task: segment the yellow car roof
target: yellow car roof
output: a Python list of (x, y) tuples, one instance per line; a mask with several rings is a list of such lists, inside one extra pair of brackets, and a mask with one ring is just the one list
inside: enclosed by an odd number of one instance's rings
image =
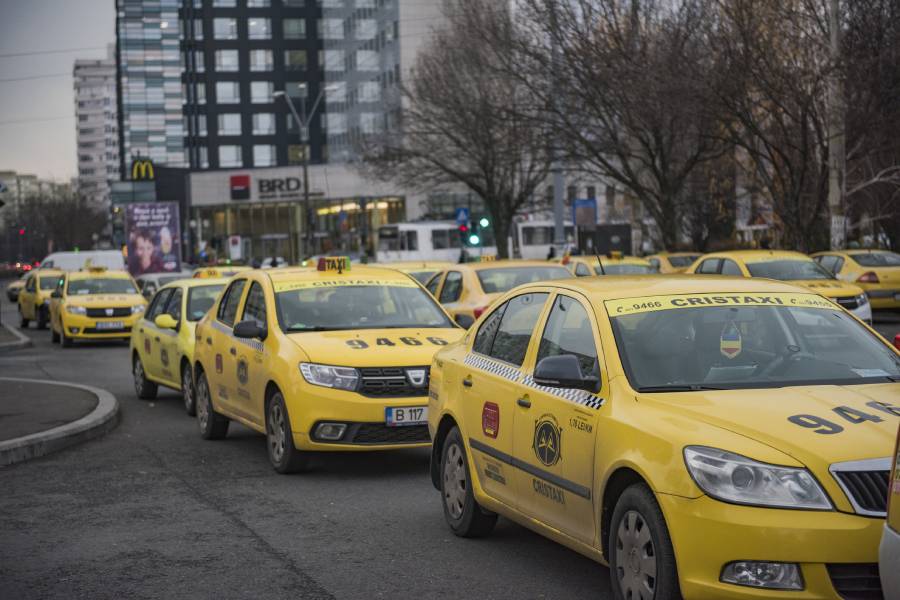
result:
[(227, 277), (220, 278), (185, 278), (170, 282), (160, 287), (160, 290), (167, 288), (178, 287), (184, 289), (200, 287), (207, 285), (222, 285), (227, 284), (231, 279)]
[(745, 262), (751, 262), (769, 259), (781, 259), (812, 260), (809, 256), (794, 251), (774, 250), (734, 250), (711, 253), (703, 255), (703, 258), (708, 258), (727, 257), (736, 258)]
[(112, 279), (131, 279), (131, 275), (129, 273), (122, 271), (113, 271), (108, 270), (95, 272), (87, 271), (69, 271), (68, 277), (70, 281), (73, 280), (77, 280), (97, 278)]
[(667, 257), (681, 257), (688, 256), (699, 257), (704, 254), (701, 252), (662, 252), (642, 257), (646, 259), (660, 257), (666, 258)]
[(853, 250), (847, 250), (841, 251), (845, 254), (853, 256), (853, 255), (882, 253), (885, 254), (896, 254), (898, 253), (888, 250), (878, 250), (874, 249), (870, 250), (866, 249), (855, 249)]
[(544, 267), (548, 266), (548, 261), (553, 266), (561, 266), (563, 265), (552, 264), (557, 261), (535, 260), (507, 259), (505, 260), (500, 260), (484, 262), (476, 262), (446, 265), (441, 269), (446, 269), (451, 268), (455, 270), (462, 269), (466, 269), (475, 271), (495, 268), (539, 266)]
[(812, 293), (808, 289), (792, 284), (756, 278), (719, 276), (715, 275), (651, 274), (647, 275), (617, 275), (595, 276), (539, 282), (530, 285), (550, 285), (567, 288), (598, 300), (605, 300), (647, 296), (662, 295), (732, 293)]
[(399, 262), (377, 263), (371, 263), (364, 266), (370, 267), (394, 269), (407, 271), (416, 269), (425, 270), (436, 270), (456, 264), (448, 261), (397, 261)]
[(350, 270), (346, 270), (340, 274), (328, 271), (319, 271), (315, 268), (284, 268), (268, 269), (262, 272), (269, 276), (273, 283), (280, 283), (296, 281), (324, 279), (347, 279), (370, 278), (385, 280), (410, 280), (409, 276), (399, 271), (377, 267), (371, 267), (360, 264), (353, 264)]
[(37, 275), (41, 277), (46, 276), (57, 276), (65, 274), (67, 270), (59, 269), (54, 269), (49, 268), (37, 270), (32, 272), (32, 274)]

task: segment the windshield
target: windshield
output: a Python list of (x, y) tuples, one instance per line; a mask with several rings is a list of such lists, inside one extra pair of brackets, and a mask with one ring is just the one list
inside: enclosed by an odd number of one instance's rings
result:
[(485, 293), (503, 293), (517, 286), (532, 282), (575, 277), (567, 268), (560, 266), (530, 266), (528, 267), (504, 267), (476, 270), (481, 287)]
[(630, 264), (603, 263), (603, 272), (598, 265), (594, 267), (595, 274), (615, 275), (638, 274), (656, 274), (660, 272), (650, 265)]
[(424, 285), (428, 281), (432, 275), (438, 271), (434, 270), (430, 271), (411, 272), (407, 274), (420, 283)]
[(679, 268), (685, 268), (690, 266), (702, 255), (693, 255), (689, 256), (671, 256), (667, 257), (672, 267)]
[[(285, 332), (390, 328), (451, 328), (455, 326), (427, 292), (409, 280), (347, 280), (333, 281), (307, 281), (276, 284), (276, 298)], [(322, 287), (329, 284), (341, 287)]]
[(55, 290), (60, 282), (61, 277), (57, 275), (58, 276), (49, 276), (41, 277), (40, 282), (40, 290)]
[(768, 261), (745, 263), (752, 277), (768, 278), (782, 281), (835, 279), (834, 276), (817, 263), (811, 260), (772, 260)]
[(209, 310), (214, 304), (225, 284), (202, 286), (189, 288), (188, 292), (187, 307), (187, 321), (199, 321)]
[(837, 384), (842, 385), (900, 377), (900, 358), (889, 347), (847, 314), (825, 299), (809, 294), (780, 294), (773, 296), (740, 296), (693, 295), (689, 298), (664, 296), (605, 302), (613, 324), (620, 355), (630, 383), (636, 390), (655, 391), (679, 390), (696, 386), (718, 389), (738, 389), (795, 385)]
[(868, 267), (889, 267), (900, 266), (900, 255), (891, 253), (871, 253), (867, 254), (862, 254), (852, 255), (852, 259), (860, 265)]
[(113, 278), (93, 278), (89, 279), (85, 279), (69, 280), (67, 294), (74, 295), (105, 294), (125, 294), (138, 293), (133, 281), (129, 279)]

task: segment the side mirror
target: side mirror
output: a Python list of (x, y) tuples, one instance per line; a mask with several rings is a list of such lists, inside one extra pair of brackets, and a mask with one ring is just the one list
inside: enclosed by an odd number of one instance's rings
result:
[(234, 337), (247, 338), (247, 339), (258, 338), (264, 341), (266, 338), (268, 333), (267, 328), (258, 326), (254, 320), (245, 320), (236, 324), (233, 330)]
[(36, 290), (36, 288), (34, 287), (30, 287), (25, 290), (28, 293), (34, 293)]
[(161, 329), (175, 329), (178, 327), (178, 323), (172, 316), (167, 314), (163, 314), (158, 316), (154, 321), (155, 326)]
[(456, 323), (465, 329), (469, 329), (475, 322), (474, 318), (464, 313), (459, 313), (455, 315), (454, 319)]
[(533, 377), (535, 383), (548, 387), (559, 388), (570, 388), (594, 392), (598, 391), (601, 384), (599, 377), (593, 376), (583, 377), (580, 362), (576, 356), (570, 354), (543, 358), (536, 366)]
[(62, 298), (62, 294), (61, 291), (57, 290), (55, 291), (54, 291), (50, 294), (51, 298)]

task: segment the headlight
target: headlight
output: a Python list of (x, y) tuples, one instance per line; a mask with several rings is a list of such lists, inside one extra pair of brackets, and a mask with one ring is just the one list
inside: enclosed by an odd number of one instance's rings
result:
[(354, 390), (357, 385), (359, 377), (357, 370), (355, 368), (321, 365), (310, 363), (300, 363), (300, 369), (305, 379), (308, 383), (325, 387), (347, 390)]
[(826, 494), (814, 477), (805, 469), (766, 464), (723, 450), (699, 446), (689, 446), (684, 449), (685, 462), (689, 472), (696, 483), (707, 495), (720, 500), (738, 504), (812, 510), (832, 510), (833, 506)]
[(87, 311), (85, 307), (77, 306), (67, 306), (66, 309), (68, 313), (79, 315), (86, 315)]
[(862, 306), (868, 303), (868, 299), (866, 294), (865, 293), (856, 297), (857, 305)]
[(144, 311), (147, 305), (143, 304), (139, 304), (141, 305), (136, 305), (131, 307), (131, 315), (140, 313)]

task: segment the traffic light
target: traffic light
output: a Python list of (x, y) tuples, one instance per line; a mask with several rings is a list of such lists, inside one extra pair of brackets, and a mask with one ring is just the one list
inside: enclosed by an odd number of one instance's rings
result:
[(489, 220), (487, 218), (483, 218), (479, 221), (479, 225), (483, 228), (487, 228), (490, 224)]
[(474, 234), (470, 235), (468, 240), (471, 245), (475, 246), (479, 245), (480, 239), (479, 235), (472, 233)]
[(468, 224), (459, 224), (458, 229), (462, 246), (465, 246), (467, 242), (469, 228)]

